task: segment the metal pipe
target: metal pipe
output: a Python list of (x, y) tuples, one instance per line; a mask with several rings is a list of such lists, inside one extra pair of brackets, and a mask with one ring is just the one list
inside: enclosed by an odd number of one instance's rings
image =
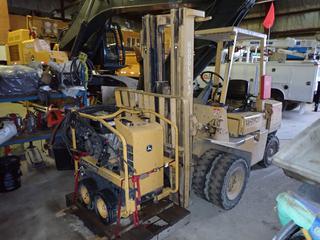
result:
[(28, 108), (31, 107), (35, 108), (40, 111), (45, 112), (47, 112), (51, 110), (62, 110), (58, 108), (53, 108), (49, 106), (49, 107), (41, 105), (31, 102), (27, 102), (29, 101), (25, 102), (18, 102), (18, 103), (23, 105), (23, 106)]
[[(77, 149), (76, 138), (76, 133), (74, 128), (72, 126), (71, 130), (72, 142), (72, 147), (73, 149)], [(78, 161), (74, 161), (75, 169), (75, 176), (77, 173), (79, 168), (78, 163)]]
[(274, 0), (262, 0), (260, 1), (256, 1), (255, 5), (256, 3), (256, 5), (261, 4), (272, 2), (274, 2)]

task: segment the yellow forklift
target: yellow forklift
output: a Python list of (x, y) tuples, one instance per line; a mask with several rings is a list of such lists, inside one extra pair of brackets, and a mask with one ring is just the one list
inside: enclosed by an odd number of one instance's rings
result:
[[(168, 229), (190, 213), (187, 210), (191, 188), (198, 195), (224, 209), (230, 209), (238, 203), (245, 189), (251, 166), (262, 161), (265, 165), (269, 165), (273, 155), (280, 146), (275, 134), (281, 123), (281, 103), (268, 99), (270, 79), (265, 74), (265, 68), (262, 56), (260, 63), (259, 77), (254, 81), (246, 83), (242, 80), (230, 79), (230, 75), (237, 39), (259, 39), (263, 53), (267, 35), (257, 33), (234, 27), (194, 31), (195, 22), (206, 20), (204, 12), (187, 8), (172, 9), (169, 14), (157, 15), (146, 15), (143, 19), (141, 46), (144, 66), (144, 91), (120, 88), (115, 91), (117, 111), (112, 113), (102, 106), (95, 109), (75, 111), (68, 115), (63, 124), (66, 138), (74, 154), (76, 183), (75, 194), (66, 196), (69, 204), (75, 203), (79, 209), (93, 210), (101, 221), (108, 224), (103, 233), (110, 238), (120, 236), (124, 239), (150, 239)], [(193, 57), (195, 37), (217, 42), (216, 59), (216, 71), (207, 87), (194, 102), (193, 89)], [(157, 48), (157, 58), (153, 57), (154, 46), (161, 46), (165, 28), (169, 28), (171, 33), (170, 53), (166, 59), (162, 59), (164, 49)], [(221, 53), (225, 46), (229, 48), (227, 69), (223, 76), (220, 72)], [(257, 86), (256, 91), (249, 92), (251, 84)], [(170, 61), (170, 70), (166, 69), (166, 61)], [(158, 74), (154, 82), (154, 70)]]

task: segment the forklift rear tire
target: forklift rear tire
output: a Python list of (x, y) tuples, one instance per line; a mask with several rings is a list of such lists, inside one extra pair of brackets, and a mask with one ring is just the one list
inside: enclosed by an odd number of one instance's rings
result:
[(274, 134), (269, 134), (268, 137), (264, 154), (262, 161), (258, 163), (261, 165), (261, 166), (266, 168), (272, 164), (273, 158), (275, 154), (279, 151), (280, 143), (278, 137)]
[(208, 189), (209, 201), (225, 210), (231, 209), (238, 204), (241, 198), (246, 187), (247, 181), (248, 181), (250, 168), (246, 160), (240, 157), (236, 156), (232, 154), (224, 154), (223, 158), (218, 159), (216, 165), (211, 174)]
[(92, 209), (94, 199), (94, 195), (97, 189), (97, 188), (96, 184), (94, 180), (90, 178), (86, 178), (88, 179), (84, 179), (79, 182), (79, 188), (78, 186), (79, 195), (81, 203), (85, 205), (87, 208)]
[(207, 151), (203, 154), (202, 156), (195, 161), (195, 165), (193, 174), (192, 183), (192, 187), (196, 195), (202, 198), (206, 199), (204, 191), (206, 183), (210, 175), (210, 170), (213, 168), (216, 161), (217, 160), (223, 156), (222, 152), (215, 150), (211, 149)]

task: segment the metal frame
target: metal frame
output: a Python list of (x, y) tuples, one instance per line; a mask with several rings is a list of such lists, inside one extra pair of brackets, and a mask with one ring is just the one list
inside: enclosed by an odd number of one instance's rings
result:
[[(223, 50), (226, 42), (234, 42), (230, 50), (229, 48), (229, 57), (225, 73), (224, 74), (224, 81), (221, 94), (220, 101), (221, 105), (226, 103), (226, 97), (231, 74), (232, 67), (234, 60), (234, 55), (237, 41), (248, 40), (256, 40), (260, 41), (260, 52), (263, 53), (265, 48), (266, 44), (267, 35), (260, 33), (236, 27), (226, 27), (224, 28), (220, 28), (201, 30), (195, 32), (195, 38), (202, 39), (217, 42), (217, 52), (216, 59), (215, 71), (220, 74), (221, 68), (221, 53)], [(264, 58), (260, 58), (260, 66), (259, 71), (260, 79), (266, 73)], [(215, 85), (217, 85), (219, 80), (217, 76), (214, 77)], [(258, 103), (260, 100), (260, 85), (259, 83), (258, 96)]]

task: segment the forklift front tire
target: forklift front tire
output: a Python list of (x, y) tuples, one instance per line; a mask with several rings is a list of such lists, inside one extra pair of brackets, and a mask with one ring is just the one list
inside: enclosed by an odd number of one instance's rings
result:
[(249, 177), (249, 173), (250, 169), (246, 160), (240, 157), (236, 156), (232, 154), (226, 154), (221, 158), (220, 158), (216, 164), (216, 166), (213, 170), (210, 177), (209, 188), (209, 198), (212, 203), (226, 210), (232, 209), (234, 207), (238, 204), (241, 198), (246, 187), (247, 181)]
[(205, 190), (206, 182), (210, 174), (210, 169), (212, 169), (215, 167), (214, 165), (218, 159), (222, 157), (224, 153), (220, 151), (213, 149), (209, 149), (211, 150), (206, 151), (200, 158), (195, 161), (195, 163), (192, 182), (192, 186), (194, 191), (196, 195), (204, 199), (207, 199), (205, 195)]

